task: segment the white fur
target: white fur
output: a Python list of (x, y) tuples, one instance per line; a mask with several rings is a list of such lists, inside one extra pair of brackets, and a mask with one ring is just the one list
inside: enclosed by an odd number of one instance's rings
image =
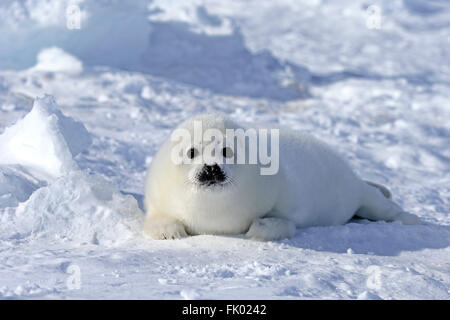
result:
[[(234, 234), (245, 233), (250, 238), (264, 240), (275, 240), (293, 236), (296, 227), (336, 225), (344, 224), (356, 214), (361, 217), (374, 220), (399, 220), (407, 224), (419, 223), (417, 217), (404, 212), (398, 205), (386, 198), (376, 185), (367, 183), (356, 176), (347, 164), (325, 144), (308, 135), (285, 129), (280, 129), (280, 167), (277, 175), (261, 175), (259, 165), (239, 164), (220, 165), (232, 182), (224, 186), (217, 186), (213, 188), (201, 188), (195, 183), (193, 178), (203, 164), (185, 164), (175, 165), (171, 160), (171, 151), (174, 144), (169, 138), (163, 145), (153, 160), (147, 176), (145, 200), (147, 217), (143, 232), (154, 239), (167, 239), (183, 237), (187, 234)], [(247, 128), (220, 116), (214, 115), (202, 115), (187, 121), (180, 126), (193, 132), (193, 119), (202, 121), (203, 129), (216, 128), (223, 132), (227, 128)], [(201, 150), (202, 143), (196, 147)]]

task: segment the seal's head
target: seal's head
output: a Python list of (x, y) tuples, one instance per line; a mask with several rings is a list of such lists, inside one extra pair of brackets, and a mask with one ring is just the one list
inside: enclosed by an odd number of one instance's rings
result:
[(233, 171), (238, 170), (231, 165), (235, 164), (235, 156), (234, 147), (227, 142), (226, 133), (226, 129), (234, 127), (232, 123), (227, 121), (223, 117), (216, 115), (204, 115), (191, 119), (180, 126), (172, 133), (171, 137), (172, 145), (171, 160), (175, 166), (174, 170), (179, 171), (180, 175), (186, 177), (188, 184), (197, 191), (209, 192), (212, 191), (217, 192), (232, 191), (227, 189), (233, 187)]
[(146, 204), (148, 212), (159, 212), (173, 217), (183, 222), (187, 227), (187, 231), (192, 234), (207, 233), (241, 233), (246, 231), (252, 220), (269, 211), (274, 205), (277, 187), (270, 176), (261, 176), (258, 163), (250, 164), (244, 159), (248, 158), (250, 143), (243, 144), (235, 139), (230, 139), (228, 133), (235, 130), (240, 129), (234, 122), (219, 115), (200, 115), (185, 122), (172, 132), (171, 136), (162, 147), (152, 162), (147, 179)]

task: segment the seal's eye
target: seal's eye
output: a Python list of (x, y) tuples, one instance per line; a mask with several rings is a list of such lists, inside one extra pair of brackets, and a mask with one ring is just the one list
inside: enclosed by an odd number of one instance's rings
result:
[(189, 150), (188, 148), (187, 154), (188, 158), (192, 159), (195, 158), (198, 154), (199, 153), (197, 149), (195, 148), (190, 148)]
[(222, 153), (223, 157), (227, 158), (231, 158), (233, 155), (233, 151), (230, 147), (226, 147), (222, 149)]

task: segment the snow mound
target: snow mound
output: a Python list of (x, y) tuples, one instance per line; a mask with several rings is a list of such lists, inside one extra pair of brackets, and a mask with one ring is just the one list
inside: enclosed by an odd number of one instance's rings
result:
[(74, 157), (91, 144), (91, 138), (83, 124), (63, 115), (57, 106), (53, 97), (48, 95), (35, 100), (32, 111), (14, 125), (6, 129), (0, 137), (0, 210), (0, 240), (9, 241), (41, 239), (52, 241), (111, 245), (123, 242), (139, 233), (142, 214), (135, 199), (131, 196), (123, 195), (114, 185), (97, 175), (93, 175), (79, 169)]
[(51, 180), (78, 168), (73, 158), (91, 144), (91, 138), (83, 124), (63, 115), (58, 108), (54, 99), (50, 95), (46, 95), (42, 98), (38, 98), (34, 101), (33, 108), (24, 118), (18, 121), (15, 125), (8, 127), (0, 137), (0, 165), (20, 165), (29, 170), (35, 177), (46, 180)]
[(39, 239), (58, 242), (64, 242), (68, 241), (81, 244), (114, 245), (122, 243), (140, 234), (143, 215), (138, 206), (137, 202), (132, 196), (124, 195), (113, 185), (98, 175), (92, 175), (86, 172), (77, 170), (59, 178), (52, 183), (35, 191), (26, 202), (19, 204), (16, 210), (6, 210), (0, 219), (2, 227), (0, 233), (0, 239), (6, 241), (30, 239)]
[(41, 50), (37, 57), (37, 64), (31, 69), (36, 71), (57, 72), (61, 72), (73, 74), (78, 74), (82, 72), (83, 68), (82, 62), (75, 57), (67, 53), (60, 48), (56, 47), (49, 47)]

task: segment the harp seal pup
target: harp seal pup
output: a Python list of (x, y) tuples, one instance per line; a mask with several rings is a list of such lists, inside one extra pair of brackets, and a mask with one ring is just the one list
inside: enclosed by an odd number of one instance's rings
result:
[[(144, 234), (153, 239), (172, 239), (201, 234), (240, 234), (245, 233), (246, 237), (258, 240), (275, 240), (292, 237), (297, 227), (342, 225), (356, 215), (365, 219), (391, 221), (398, 220), (406, 224), (419, 224), (418, 217), (404, 211), (391, 198), (390, 192), (383, 186), (360, 179), (345, 162), (329, 146), (309, 135), (288, 129), (279, 129), (279, 147), (277, 151), (279, 155), (279, 168), (275, 174), (261, 175), (262, 163), (244, 164), (226, 164), (225, 158), (236, 160), (238, 152), (249, 152), (249, 143), (236, 143), (234, 150), (224, 148), (206, 161), (201, 157), (209, 142), (202, 139), (198, 141), (189, 140), (183, 144), (170, 138), (164, 143), (153, 159), (147, 174), (145, 196), (146, 217), (144, 225)], [(177, 127), (195, 135), (195, 123), (201, 123), (202, 133), (210, 128), (225, 134), (226, 129), (243, 129), (254, 128), (258, 126), (240, 124), (217, 114), (205, 114), (188, 120)], [(196, 163), (175, 163), (172, 158), (174, 148), (178, 148), (182, 157), (197, 159)], [(227, 143), (222, 141), (222, 147)]]

